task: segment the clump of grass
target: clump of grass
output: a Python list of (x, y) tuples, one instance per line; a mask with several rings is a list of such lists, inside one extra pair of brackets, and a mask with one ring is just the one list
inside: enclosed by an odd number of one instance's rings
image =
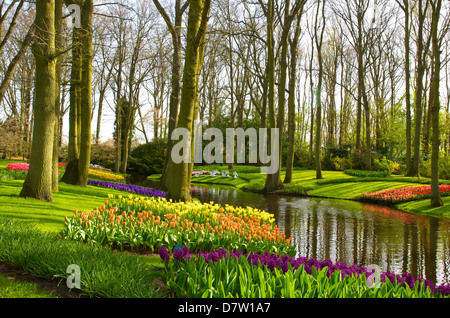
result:
[(22, 170), (16, 170), (4, 169), (0, 169), (0, 181), (17, 180), (23, 180), (26, 178), (27, 172), (28, 171)]
[(83, 294), (93, 297), (132, 298), (137, 297), (158, 297), (158, 290), (153, 282), (157, 275), (155, 271), (141, 258), (134, 255), (117, 252), (105, 247), (94, 246), (60, 238), (53, 233), (43, 232), (27, 223), (0, 217), (0, 260), (38, 277), (58, 280), (62, 283), (71, 274), (67, 272), (68, 266), (74, 264), (79, 266), (81, 279), (80, 288)]

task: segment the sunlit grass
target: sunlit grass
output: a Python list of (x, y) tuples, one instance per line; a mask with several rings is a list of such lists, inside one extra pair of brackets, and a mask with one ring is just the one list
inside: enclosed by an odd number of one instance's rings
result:
[(47, 231), (58, 232), (63, 229), (64, 217), (72, 214), (74, 209), (90, 211), (95, 207), (102, 205), (105, 199), (107, 199), (109, 193), (114, 193), (119, 194), (123, 192), (108, 189), (90, 186), (82, 187), (59, 183), (59, 192), (53, 192), (53, 202), (50, 203), (29, 198), (19, 198), (18, 196), (22, 188), (23, 180), (12, 180), (10, 181), (4, 181), (0, 182), (0, 216), (3, 216), (35, 224), (37, 228)]
[(402, 210), (413, 213), (423, 214), (430, 215), (438, 215), (443, 217), (450, 218), (450, 197), (442, 197), (442, 201), (444, 202), (444, 206), (433, 208), (430, 203), (430, 199), (416, 201), (406, 202), (408, 203), (399, 204), (397, 207)]
[(23, 281), (18, 281), (10, 276), (0, 275), (0, 298), (56, 298), (57, 296), (53, 294), (41, 289), (37, 284), (29, 282)]

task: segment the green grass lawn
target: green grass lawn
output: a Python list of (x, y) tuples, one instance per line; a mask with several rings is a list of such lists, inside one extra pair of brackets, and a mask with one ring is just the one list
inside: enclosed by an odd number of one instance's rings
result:
[(110, 189), (96, 187), (92, 186), (82, 187), (74, 186), (62, 183), (59, 184), (59, 192), (53, 192), (53, 199), (54, 202), (50, 203), (27, 198), (18, 198), (24, 180), (12, 180), (10, 181), (0, 181), (0, 216), (3, 216), (33, 223), (39, 228), (46, 231), (59, 232), (63, 227), (64, 217), (72, 214), (74, 209), (81, 211), (92, 211), (94, 207), (98, 207), (102, 205), (107, 198), (109, 193), (123, 194), (123, 192)]
[[(92, 211), (94, 207), (99, 207), (107, 200), (110, 193), (124, 195), (124, 192), (115, 190), (91, 186), (83, 187), (69, 185), (62, 183), (59, 184), (59, 192), (53, 192), (53, 202), (50, 203), (29, 198), (18, 198), (24, 180), (11, 180), (9, 181), (0, 181), (0, 218), (4, 218), (20, 221), (30, 225), (45, 233), (52, 233), (56, 235), (64, 228), (64, 217), (72, 215), (75, 208), (81, 211)], [(56, 297), (56, 296), (42, 290), (35, 284), (13, 280), (4, 275), (0, 277), (0, 298), (27, 298)], [(159, 256), (146, 256), (136, 255), (140, 260), (141, 264), (154, 268), (163, 266), (160, 260)]]
[(430, 205), (430, 200), (426, 200), (414, 201), (406, 203), (400, 204), (397, 207), (402, 210), (407, 212), (414, 213), (429, 215), (435, 215), (444, 217), (450, 219), (450, 197), (443, 197), (444, 206), (436, 208), (432, 208)]
[(56, 295), (53, 294), (41, 289), (37, 284), (30, 282), (22, 281), (18, 281), (10, 276), (4, 275), (0, 275), (0, 298), (56, 298)]

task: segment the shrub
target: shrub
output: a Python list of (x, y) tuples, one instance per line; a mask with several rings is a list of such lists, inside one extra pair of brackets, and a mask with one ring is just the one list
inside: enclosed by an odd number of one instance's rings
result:
[(349, 158), (332, 157), (331, 160), (332, 164), (334, 165), (334, 169), (337, 171), (344, 171), (352, 168), (352, 160)]
[(389, 171), (371, 171), (361, 170), (357, 170), (347, 169), (349, 170), (345, 170), (344, 172), (349, 175), (359, 177), (375, 177), (380, 178), (389, 177), (390, 175)]
[[(442, 156), (439, 159), (439, 178), (441, 179), (450, 180), (450, 157), (446, 157)], [(426, 177), (431, 178), (431, 160), (427, 160), (429, 161), (421, 162), (420, 167), (420, 175)]]
[(93, 143), (91, 147), (91, 157), (90, 161), (92, 165), (98, 165), (104, 167), (108, 169), (115, 169), (116, 153), (116, 149), (114, 145), (114, 140), (109, 140), (102, 143), (97, 144)]
[(160, 174), (164, 166), (165, 158), (165, 154), (167, 146), (165, 142), (161, 141), (153, 142), (141, 145), (135, 148), (130, 154), (128, 161), (128, 170), (127, 172), (133, 175), (144, 175), (146, 176), (154, 174)]
[(380, 159), (374, 159), (373, 162), (372, 169), (376, 171), (387, 171), (391, 173), (397, 173), (400, 169), (400, 164), (397, 163), (387, 159), (384, 157)]

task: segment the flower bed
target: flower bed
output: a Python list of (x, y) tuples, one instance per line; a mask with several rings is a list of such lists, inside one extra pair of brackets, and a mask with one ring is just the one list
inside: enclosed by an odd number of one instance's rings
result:
[(96, 169), (91, 169), (90, 167), (89, 172), (89, 176), (92, 178), (98, 179), (106, 181), (124, 181), (125, 179), (123, 176), (110, 173), (100, 170)]
[[(406, 187), (391, 189), (380, 191), (362, 194), (359, 198), (364, 201), (376, 202), (391, 203), (395, 204), (400, 203), (416, 200), (420, 200), (430, 198), (431, 192), (431, 185), (424, 185), (426, 186), (410, 187)], [(450, 195), (450, 185), (440, 185), (440, 192), (441, 196), (446, 196)]]
[(116, 183), (105, 181), (92, 180), (88, 180), (88, 185), (97, 186), (99, 187), (110, 188), (117, 190), (131, 192), (131, 193), (140, 195), (156, 197), (165, 197), (167, 193), (162, 191), (151, 188), (147, 188), (135, 185)]
[(27, 163), (12, 163), (7, 165), (7, 169), (12, 170), (21, 170), (28, 171), (29, 167), (29, 164)]
[[(297, 258), (286, 256), (273, 255), (267, 252), (262, 254), (237, 251), (228, 252), (224, 249), (208, 252), (191, 253), (188, 247), (173, 251), (172, 266), (166, 266), (166, 283), (177, 297), (256, 297), (260, 298), (293, 297), (356, 297), (360, 298), (369, 297), (446, 297), (450, 296), (450, 285), (443, 285), (436, 287), (431, 281), (420, 278), (414, 278), (409, 272), (399, 275), (389, 272), (379, 273), (379, 281), (371, 279), (376, 275), (375, 269), (370, 270), (366, 267), (350, 266), (342, 262), (333, 263), (329, 260), (319, 261), (315, 259), (302, 257)], [(171, 259), (166, 247), (160, 247), (159, 254), (164, 263), (168, 265)]]
[(105, 201), (105, 205), (89, 213), (75, 211), (74, 216), (65, 220), (64, 236), (83, 241), (135, 249), (144, 248), (155, 252), (162, 246), (189, 245), (193, 251), (212, 250), (222, 247), (229, 249), (242, 250), (250, 252), (261, 252), (266, 251), (291, 255), (295, 253), (295, 247), (290, 244), (292, 238), (287, 238), (274, 223), (273, 215), (248, 207), (244, 208), (227, 206), (223, 207), (216, 204), (202, 204), (197, 202), (185, 203), (181, 202), (175, 203), (160, 197), (134, 197), (130, 195), (126, 197), (109, 195), (111, 200)]
[(194, 171), (192, 172), (192, 176), (202, 176), (209, 175), (210, 172), (208, 171), (201, 170), (203, 171)]
[(92, 169), (94, 169), (108, 171), (112, 171), (111, 169), (107, 168), (104, 167), (99, 165), (93, 164), (91, 164), (90, 167)]

